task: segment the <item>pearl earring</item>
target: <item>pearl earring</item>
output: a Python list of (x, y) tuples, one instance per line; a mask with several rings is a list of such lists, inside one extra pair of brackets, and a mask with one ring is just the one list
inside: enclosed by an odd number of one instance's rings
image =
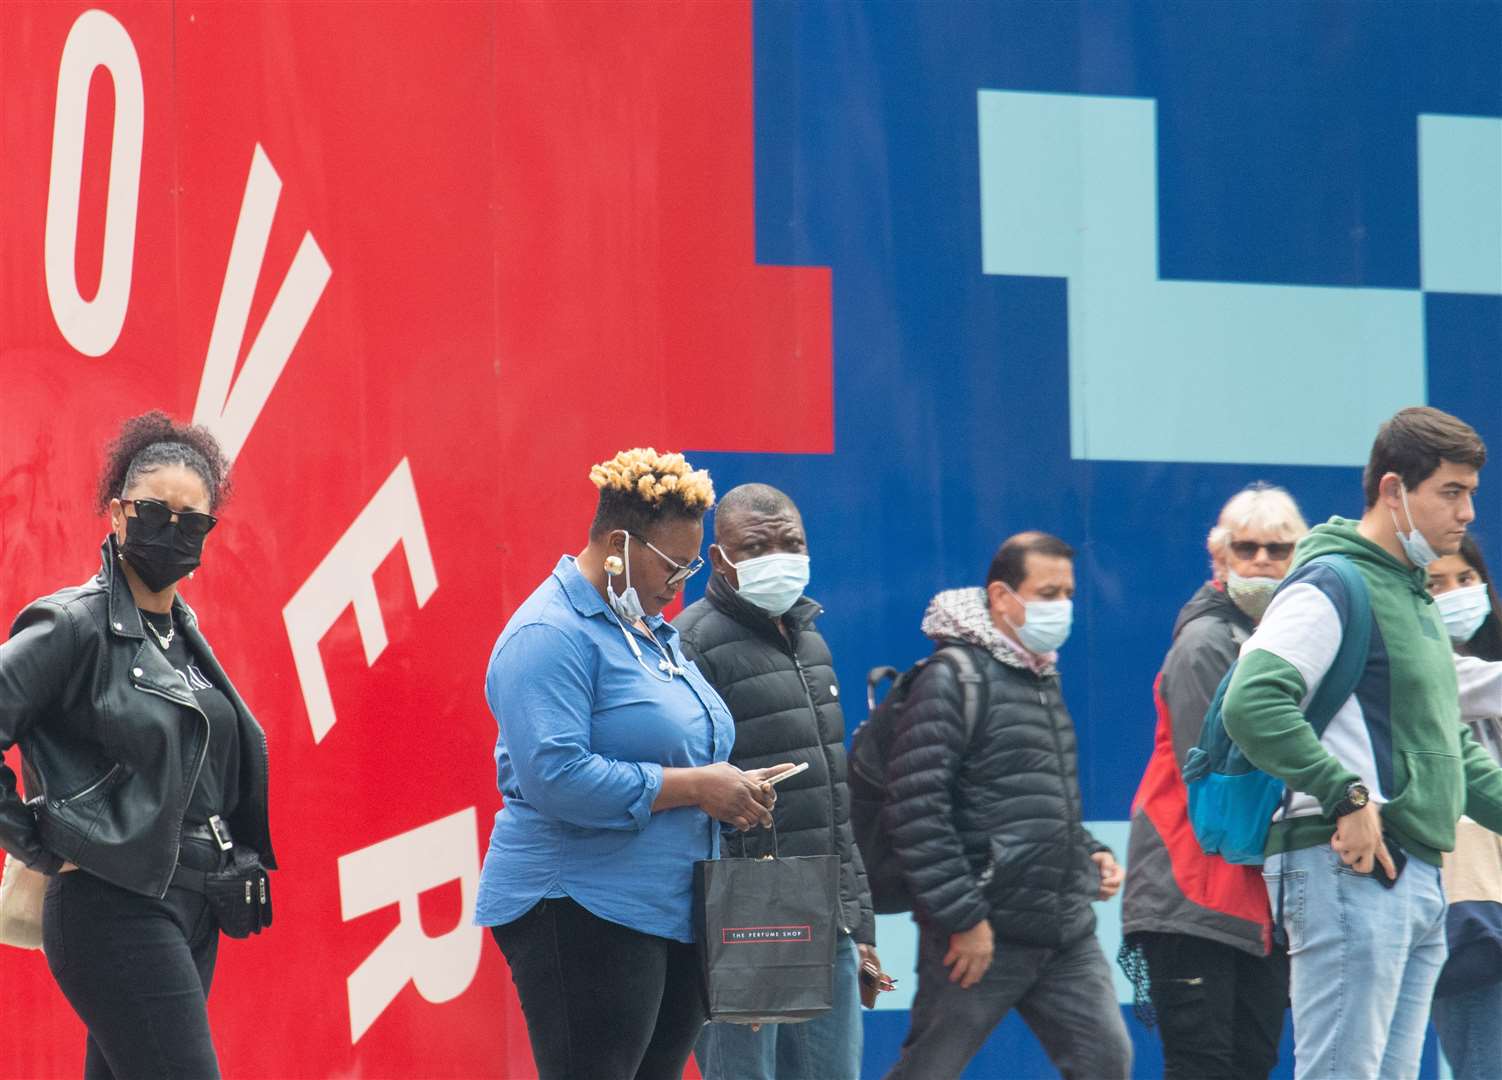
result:
[(609, 555), (604, 561), (604, 570), (609, 575), (617, 575), (623, 573), (624, 569), (624, 565), (622, 559), (616, 555)]

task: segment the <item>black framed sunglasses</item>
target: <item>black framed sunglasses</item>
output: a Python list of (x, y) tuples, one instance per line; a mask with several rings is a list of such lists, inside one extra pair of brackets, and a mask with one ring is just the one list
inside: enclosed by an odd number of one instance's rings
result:
[(702, 556), (696, 556), (689, 564), (681, 564), (655, 547), (652, 543), (636, 533), (631, 535), (647, 547), (667, 563), (674, 568), (667, 578), (665, 583), (666, 587), (672, 587), (685, 581), (701, 570), (705, 562)]
[(1262, 543), (1254, 541), (1234, 541), (1229, 544), (1230, 549), (1237, 558), (1243, 560), (1250, 560), (1255, 558), (1259, 550), (1265, 550), (1269, 558), (1274, 561), (1283, 561), (1290, 557), (1295, 547), (1295, 542), (1284, 542)]
[(174, 511), (164, 502), (154, 499), (121, 499), (122, 505), (135, 505), (136, 516), (146, 526), (153, 529), (163, 528), (175, 518), (182, 533), (193, 539), (202, 539), (216, 526), (218, 518), (210, 514), (194, 511)]

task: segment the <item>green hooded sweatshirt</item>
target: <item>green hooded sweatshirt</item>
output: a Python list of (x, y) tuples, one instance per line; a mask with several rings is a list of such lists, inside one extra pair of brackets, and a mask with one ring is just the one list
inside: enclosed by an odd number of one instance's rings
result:
[[(1357, 532), (1357, 522), (1336, 517), (1314, 529), (1297, 547), (1292, 571), (1252, 637), (1246, 642), (1223, 703), (1224, 728), (1255, 766), (1285, 782), (1293, 795), (1286, 814), (1270, 831), (1267, 854), (1328, 843), (1335, 830), (1334, 809), (1352, 782), (1362, 782), (1380, 805), (1384, 830), (1407, 853), (1435, 865), (1454, 847), (1456, 821), (1464, 812), (1492, 831), (1502, 832), (1502, 771), (1464, 725), (1452, 645), (1427, 589), (1425, 571), (1406, 565)], [(1338, 553), (1352, 560), (1369, 588), (1373, 625), (1367, 664), (1356, 690), (1319, 738), (1301, 711), (1335, 659), (1349, 602), (1337, 573), (1309, 560)]]

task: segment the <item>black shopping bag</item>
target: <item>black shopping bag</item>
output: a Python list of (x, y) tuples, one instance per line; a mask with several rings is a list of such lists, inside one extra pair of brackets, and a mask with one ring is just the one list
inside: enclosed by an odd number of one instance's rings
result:
[(836, 856), (777, 857), (774, 828), (769, 856), (747, 858), (742, 835), (740, 857), (696, 862), (694, 882), (694, 908), (698, 950), (710, 1020), (740, 1023), (794, 1022), (810, 1019), (830, 1009), (833, 1003), (833, 970), (836, 936), (839, 931), (838, 860)]

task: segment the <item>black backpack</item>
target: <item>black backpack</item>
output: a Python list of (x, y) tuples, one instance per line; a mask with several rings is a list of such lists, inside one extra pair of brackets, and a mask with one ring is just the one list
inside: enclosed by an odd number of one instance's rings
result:
[[(880, 815), (887, 796), (886, 761), (912, 686), (925, 666), (937, 660), (951, 665), (962, 686), (963, 698), (964, 743), (968, 746), (985, 711), (986, 680), (968, 646), (953, 644), (944, 646), (900, 674), (893, 666), (874, 667), (867, 676), (868, 715), (853, 734), (849, 759), (848, 784), (851, 800), (850, 818), (855, 839), (862, 856), (875, 912), (881, 914), (912, 911), (913, 902), (898, 860), (881, 825)], [(891, 688), (878, 704), (877, 692), (881, 683), (893, 679)]]

